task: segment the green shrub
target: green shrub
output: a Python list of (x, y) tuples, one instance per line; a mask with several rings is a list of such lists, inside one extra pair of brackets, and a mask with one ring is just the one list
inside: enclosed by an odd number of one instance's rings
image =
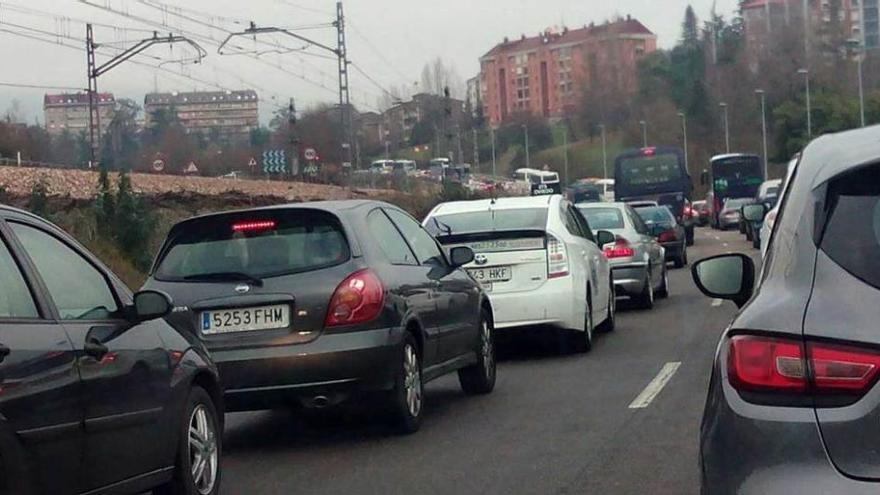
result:
[(50, 219), (50, 216), (48, 206), (48, 186), (45, 180), (42, 176), (32, 187), (28, 203), (28, 209), (33, 213), (43, 218)]

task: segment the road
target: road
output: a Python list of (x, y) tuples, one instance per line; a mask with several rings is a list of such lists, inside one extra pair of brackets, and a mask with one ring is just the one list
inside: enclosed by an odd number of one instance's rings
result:
[[(586, 355), (562, 355), (530, 338), (501, 342), (497, 385), (493, 395), (465, 398), (454, 375), (428, 384), (424, 423), (419, 433), (405, 437), (395, 436), (364, 411), (342, 411), (304, 419), (288, 411), (228, 414), (225, 438), (224, 493), (231, 494), (552, 494), (612, 493), (617, 494), (690, 494), (699, 492), (697, 455), (699, 427), (714, 350), (720, 333), (736, 311), (732, 303), (719, 304), (697, 293), (688, 269), (670, 270), (670, 299), (659, 301), (653, 311), (620, 308), (615, 333), (599, 335), (592, 352)], [(727, 250), (755, 253), (738, 233), (697, 229), (696, 244), (688, 251), (691, 262)], [(631, 408), (638, 396), (642, 408)]]

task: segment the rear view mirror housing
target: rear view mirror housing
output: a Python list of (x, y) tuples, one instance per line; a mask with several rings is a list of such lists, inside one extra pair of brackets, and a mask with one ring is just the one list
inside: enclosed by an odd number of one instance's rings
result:
[(608, 244), (612, 244), (616, 241), (616, 237), (613, 233), (606, 230), (598, 230), (595, 236), (597, 245), (601, 248)]
[(693, 279), (699, 290), (709, 297), (732, 301), (739, 307), (744, 306), (751, 298), (754, 292), (755, 276), (755, 264), (749, 256), (737, 253), (716, 256), (704, 259), (694, 264), (691, 269)]
[(164, 317), (171, 313), (173, 307), (173, 303), (171, 297), (167, 293), (154, 290), (144, 290), (137, 293), (133, 296), (133, 304), (130, 312), (132, 319), (138, 322), (143, 322)]
[(464, 246), (459, 246), (451, 249), (449, 259), (450, 257), (450, 263), (453, 268), (458, 268), (472, 262), (475, 257), (475, 253), (471, 248)]
[(750, 222), (759, 222), (763, 220), (768, 210), (765, 204), (761, 203), (746, 205), (742, 207), (742, 215), (744, 219)]

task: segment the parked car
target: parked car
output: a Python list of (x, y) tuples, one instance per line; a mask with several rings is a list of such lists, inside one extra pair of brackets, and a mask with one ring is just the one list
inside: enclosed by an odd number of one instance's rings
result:
[(708, 225), (710, 217), (709, 206), (708, 202), (705, 200), (699, 200), (692, 203), (692, 209), (694, 213), (694, 217), (697, 225), (703, 227)]
[(876, 494), (880, 475), (880, 449), (876, 449), (880, 427), (880, 390), (877, 383), (880, 372), (876, 308), (880, 302), (880, 168), (876, 143), (878, 127), (822, 136), (807, 146), (784, 195), (762, 270), (757, 275), (751, 257), (732, 253), (701, 261), (692, 268), (697, 286), (710, 297), (733, 300), (742, 309), (723, 333), (716, 353), (701, 430), (701, 464), (703, 493), (789, 493), (832, 494)]
[(648, 309), (653, 308), (655, 297), (664, 298), (668, 296), (669, 291), (665, 250), (651, 233), (648, 227), (632, 207), (624, 203), (595, 203), (576, 205), (598, 236), (598, 231), (609, 231), (614, 237), (607, 243), (599, 242), (605, 256), (610, 261), (616, 296), (628, 296), (641, 307)]
[(687, 247), (694, 245), (695, 237), (695, 228), (697, 224), (696, 213), (693, 208), (691, 203), (689, 200), (685, 200), (682, 210), (682, 214), (679, 222), (685, 230)]
[(173, 293), (182, 309), (174, 317), (207, 346), (219, 368), (228, 411), (241, 411), (293, 404), (317, 409), (342, 403), (357, 394), (378, 395), (384, 401), (396, 426), (405, 433), (417, 431), (423, 414), (423, 383), (456, 370), (463, 390), (470, 394), (491, 393), (495, 382), (494, 335), (491, 303), (474, 280), (461, 267), (474, 259), (469, 248), (452, 249), (448, 257), (432, 237), (408, 213), (388, 204), (372, 201), (331, 201), (234, 211), (191, 218), (175, 225), (161, 248), (145, 287)]
[(645, 224), (650, 234), (656, 237), (658, 241), (664, 248), (666, 261), (672, 261), (677, 269), (688, 264), (686, 236), (684, 227), (678, 223), (670, 210), (665, 206), (651, 206), (645, 207), (633, 208)]
[(169, 295), (149, 290), (134, 294), (88, 251), (60, 229), (29, 213), (0, 205), (0, 395), (0, 492), (11, 494), (136, 493), (159, 487), (171, 494), (218, 494), (220, 489), (220, 462), (223, 405), (217, 370), (201, 343), (188, 334), (180, 332), (163, 319), (173, 310)]
[(766, 247), (769, 241), (775, 222), (775, 220), (779, 212), (781, 200), (785, 193), (791, 178), (794, 173), (800, 157), (799, 153), (788, 162), (786, 176), (780, 189), (779, 198), (776, 203), (765, 216), (764, 220), (759, 231), (759, 242), (763, 258), (766, 253)]
[(723, 230), (727, 230), (734, 227), (739, 228), (742, 220), (741, 211), (742, 206), (749, 204), (754, 200), (751, 198), (730, 198), (724, 202), (724, 204), (718, 216), (719, 229)]
[(440, 204), (429, 213), (422, 224), (447, 248), (466, 246), (476, 251), (476, 259), (466, 266), (471, 275), (482, 284), (492, 303), (494, 324), (497, 329), (530, 326), (539, 326), (567, 331), (570, 347), (577, 352), (585, 352), (591, 349), (594, 329), (613, 330), (616, 305), (610, 267), (596, 241), (588, 223), (574, 206), (559, 195), (547, 196), (503, 198), (495, 200), (462, 201)]

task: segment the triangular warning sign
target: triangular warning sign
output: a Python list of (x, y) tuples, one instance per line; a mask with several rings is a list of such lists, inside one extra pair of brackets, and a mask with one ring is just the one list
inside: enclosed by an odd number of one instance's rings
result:
[(196, 165), (194, 161), (191, 161), (184, 170), (184, 173), (191, 174), (195, 174), (199, 172), (199, 170)]
[(251, 168), (253, 168), (257, 166), (257, 162), (255, 158), (251, 157), (249, 162), (248, 165)]

